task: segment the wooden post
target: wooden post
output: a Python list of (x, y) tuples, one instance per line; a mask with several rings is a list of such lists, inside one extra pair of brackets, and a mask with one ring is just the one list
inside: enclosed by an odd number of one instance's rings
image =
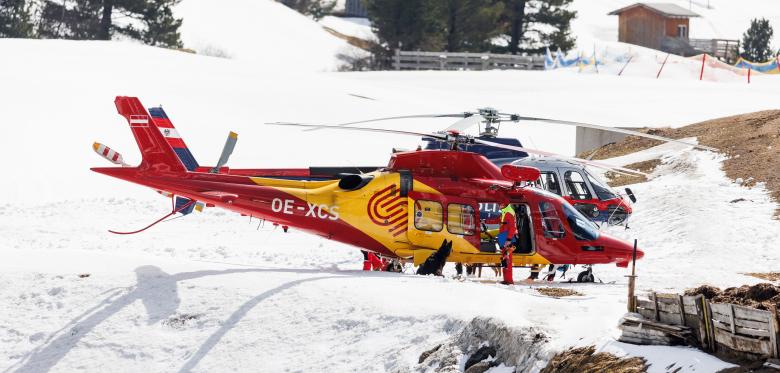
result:
[(637, 276), (635, 275), (636, 271), (635, 264), (636, 264), (637, 244), (637, 240), (635, 239), (633, 250), (632, 259), (632, 270), (631, 275), (627, 276), (629, 278), (628, 287), (628, 302), (627, 304), (628, 312), (637, 312), (637, 305), (635, 293), (635, 280)]
[(748, 84), (750, 84), (751, 80), (751, 76), (752, 68), (749, 67), (748, 70), (747, 81), (748, 79)]
[(729, 304), (729, 313), (731, 328), (731, 332), (732, 334), (736, 334), (735, 318), (734, 311), (734, 306), (733, 304)]
[(780, 357), (780, 352), (778, 349), (778, 318), (777, 311), (776, 307), (772, 307), (771, 310), (772, 312), (771, 319), (769, 322), (769, 327), (770, 341), (773, 354), (773, 357), (777, 358)]
[(694, 305), (696, 310), (696, 314), (699, 323), (698, 327), (699, 331), (699, 341), (701, 346), (705, 351), (709, 351), (709, 338), (708, 325), (706, 321), (706, 316), (704, 300), (704, 296), (700, 294), (694, 298)]
[(401, 65), (400, 52), (400, 48), (399, 48), (395, 50), (395, 61), (396, 63), (395, 70), (401, 70)]
[(708, 333), (708, 339), (710, 346), (710, 352), (717, 352), (717, 343), (715, 339), (714, 323), (712, 316), (712, 310), (709, 301), (705, 298), (703, 298), (705, 314), (706, 318), (705, 321), (707, 325)]
[(678, 294), (677, 301), (678, 306), (680, 313), (680, 317), (681, 325), (684, 326), (686, 325), (685, 318), (685, 313), (682, 295)]
[(446, 62), (447, 55), (441, 55), (439, 56), (440, 60), (440, 70), (445, 70)]
[(706, 56), (707, 56), (706, 53), (702, 55), (702, 66), (700, 76), (700, 81), (703, 80), (704, 68), (705, 68)]
[(660, 321), (659, 308), (658, 303), (657, 296), (655, 292), (653, 292), (652, 295), (654, 303), (655, 315), (655, 321)]

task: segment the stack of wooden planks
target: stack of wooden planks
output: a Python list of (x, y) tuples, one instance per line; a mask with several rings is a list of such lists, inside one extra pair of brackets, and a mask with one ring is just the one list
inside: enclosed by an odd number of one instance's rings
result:
[(647, 320), (637, 315), (636, 317), (632, 316), (627, 316), (622, 319), (619, 328), (623, 332), (618, 341), (629, 343), (644, 345), (680, 345), (691, 344), (695, 337), (690, 327), (679, 325), (673, 325)]

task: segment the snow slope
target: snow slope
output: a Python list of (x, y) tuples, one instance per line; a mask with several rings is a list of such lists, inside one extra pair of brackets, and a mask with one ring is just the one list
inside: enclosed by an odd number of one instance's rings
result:
[[(229, 164), (234, 167), (385, 164), (391, 146), (413, 147), (418, 139), (322, 131), (311, 133), (261, 125), (269, 121), (333, 122), (410, 113), (458, 112), (489, 105), (508, 111), (613, 124), (680, 125), (717, 116), (770, 108), (778, 88), (772, 79), (758, 79), (752, 86), (623, 77), (512, 71), (472, 72), (389, 72), (349, 74), (264, 70), (244, 61), (189, 54), (126, 43), (2, 39), (0, 43), (0, 108), (6, 124), (0, 127), (0, 156), (6, 160), (0, 191), (0, 341), (1, 371), (173, 371), (233, 369), (243, 371), (381, 371), (414, 367), (418, 354), (445, 338), (474, 316), (494, 316), (515, 327), (540, 326), (554, 339), (550, 349), (589, 343), (630, 354), (653, 355), (656, 370), (670, 359), (689, 362), (700, 372), (727, 365), (687, 348), (645, 349), (614, 343), (615, 324), (625, 308), (624, 270), (603, 267), (596, 274), (616, 285), (574, 287), (586, 295), (578, 300), (544, 298), (525, 285), (512, 288), (443, 279), (357, 272), (361, 257), (356, 249), (295, 232), (286, 234), (229, 213), (214, 210), (167, 222), (140, 236), (113, 236), (105, 230), (138, 227), (167, 212), (168, 202), (154, 192), (91, 173), (87, 168), (106, 164), (90, 150), (93, 141), (98, 140), (121, 152), (130, 164), (138, 162), (137, 148), (124, 120), (116, 114), (112, 101), (115, 95), (138, 95), (147, 106), (162, 104), (202, 165), (216, 161), (228, 130), (237, 130), (241, 139)], [(770, 213), (775, 207), (760, 188), (749, 190), (733, 185), (718, 171), (719, 159), (703, 153), (681, 153), (671, 158), (654, 182), (634, 187), (640, 199), (631, 230), (617, 233), (641, 242), (648, 258), (639, 265), (641, 288), (676, 288), (709, 280), (718, 286), (753, 281), (737, 273), (767, 267), (778, 261), (768, 246), (778, 232)], [(571, 154), (573, 129), (525, 124), (503, 130), (532, 146)], [(406, 121), (382, 125), (432, 131), (448, 125), (448, 121)], [(743, 239), (757, 253), (722, 264)], [(696, 223), (727, 210), (735, 219), (717, 219), (705, 226)], [(716, 268), (711, 272), (693, 269), (685, 259)], [(729, 204), (725, 196), (745, 196), (751, 203)]]
[[(4, 159), (25, 159), (5, 165), (4, 171), (13, 182), (0, 185), (0, 202), (35, 203), (77, 198), (129, 196), (157, 199), (153, 193), (94, 174), (87, 169), (105, 162), (92, 153), (91, 142), (99, 141), (122, 153), (130, 164), (139, 162), (137, 148), (122, 118), (117, 115), (112, 100), (117, 95), (137, 95), (148, 106), (163, 104), (200, 163), (215, 163), (228, 130), (238, 131), (241, 139), (229, 165), (236, 167), (273, 167), (347, 165), (384, 165), (392, 147), (414, 148), (418, 138), (321, 131), (314, 133), (262, 125), (266, 122), (291, 121), (329, 123), (406, 114), (460, 112), (490, 105), (509, 112), (627, 126), (677, 126), (710, 118), (776, 107), (768, 98), (780, 91), (771, 76), (756, 80), (754, 85), (725, 85), (694, 81), (650, 80), (642, 78), (520, 71), (331, 73), (267, 72), (237, 61), (122, 43), (3, 39), (0, 44), (4, 57), (0, 77), (6, 89), (0, 90), (0, 108), (8, 125), (0, 127), (0, 153)], [(503, 135), (518, 137), (528, 146), (566, 154), (573, 153), (574, 129), (560, 126), (526, 123), (516, 126), (504, 126)], [(409, 120), (376, 124), (380, 126), (432, 131), (448, 126), (448, 120), (422, 121)]]
[(335, 71), (340, 64), (336, 55), (353, 49), (346, 42), (328, 33), (314, 21), (275, 1), (269, 0), (184, 0), (174, 10), (174, 15), (184, 20), (180, 32), (185, 47), (193, 49), (202, 54), (225, 57), (250, 63), (254, 68), (265, 70), (308, 71)]

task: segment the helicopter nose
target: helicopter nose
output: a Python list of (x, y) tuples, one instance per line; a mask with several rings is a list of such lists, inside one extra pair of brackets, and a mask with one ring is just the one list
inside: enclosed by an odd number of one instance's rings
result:
[[(601, 237), (604, 241), (604, 247), (607, 248), (608, 254), (616, 263), (617, 267), (627, 267), (633, 259), (633, 253), (634, 249), (632, 244), (626, 242), (608, 235), (603, 235)], [(636, 255), (637, 260), (644, 257), (644, 253), (641, 249), (637, 248)]]

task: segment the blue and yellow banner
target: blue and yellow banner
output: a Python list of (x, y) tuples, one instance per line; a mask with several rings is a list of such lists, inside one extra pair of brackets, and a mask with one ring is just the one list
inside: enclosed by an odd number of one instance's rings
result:
[(744, 59), (740, 57), (735, 66), (736, 68), (750, 69), (757, 72), (768, 74), (780, 74), (780, 63), (778, 63), (778, 57), (770, 61), (761, 63), (751, 62)]

